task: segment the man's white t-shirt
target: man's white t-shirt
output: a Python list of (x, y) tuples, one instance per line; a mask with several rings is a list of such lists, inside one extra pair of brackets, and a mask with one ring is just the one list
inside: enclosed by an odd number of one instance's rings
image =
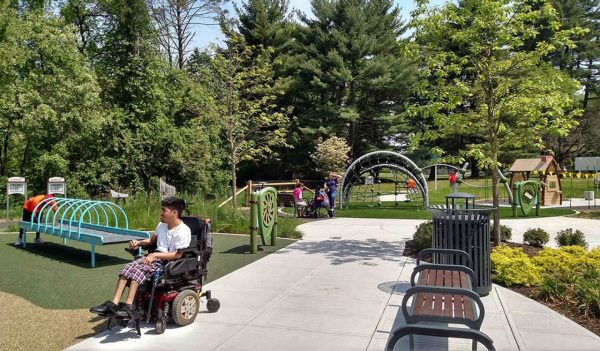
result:
[(167, 224), (162, 222), (159, 223), (156, 228), (157, 240), (157, 251), (162, 252), (174, 252), (180, 249), (186, 248), (190, 245), (191, 239), (191, 231), (189, 227), (181, 221), (179, 225), (169, 230)]

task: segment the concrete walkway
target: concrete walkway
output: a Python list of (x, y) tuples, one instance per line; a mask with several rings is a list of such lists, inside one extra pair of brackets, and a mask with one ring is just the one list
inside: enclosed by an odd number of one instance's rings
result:
[[(201, 313), (192, 325), (185, 327), (170, 325), (163, 335), (155, 335), (152, 325), (145, 325), (140, 339), (131, 328), (117, 328), (104, 332), (73, 346), (69, 350), (305, 350), (313, 351), (350, 350), (384, 350), (390, 331), (404, 323), (399, 308), (415, 261), (402, 256), (404, 241), (409, 240), (419, 220), (350, 219), (338, 218), (311, 222), (300, 227), (305, 234), (304, 239), (207, 285), (221, 302), (221, 309), (215, 314)], [(486, 316), (482, 330), (492, 337), (498, 350), (600, 350), (600, 338), (592, 333), (542, 305), (504, 288), (494, 286), (492, 293), (483, 299), (486, 309)], [(470, 350), (470, 342), (454, 339), (416, 337), (417, 350)], [(406, 350), (408, 340), (402, 340), (394, 350)]]

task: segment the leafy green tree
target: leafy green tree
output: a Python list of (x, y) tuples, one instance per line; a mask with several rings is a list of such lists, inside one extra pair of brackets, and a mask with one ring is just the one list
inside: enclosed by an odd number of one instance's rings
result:
[(217, 54), (207, 63), (201, 63), (195, 67), (200, 71), (198, 77), (207, 87), (217, 105), (216, 112), (219, 117), (222, 135), (229, 163), (232, 186), (233, 205), (236, 206), (237, 178), (237, 166), (242, 161), (258, 160), (270, 157), (277, 157), (272, 148), (278, 146), (284, 146), (289, 124), (288, 111), (277, 108), (274, 102), (279, 92), (273, 77), (269, 56), (269, 52), (261, 47), (253, 47), (245, 44), (243, 38), (231, 32), (228, 48)]
[(80, 147), (85, 131), (95, 130), (101, 123), (99, 94), (100, 90), (94, 73), (78, 50), (73, 30), (56, 16), (38, 11), (25, 12), (22, 16), (18, 16), (16, 10), (10, 8), (7, 1), (0, 1), (0, 117), (2, 145), (0, 156), (0, 175), (20, 175), (26, 177), (33, 185), (33, 189), (40, 190), (48, 177), (68, 174), (75, 170), (78, 161), (75, 150)]
[(102, 24), (106, 14), (103, 9), (98, 0), (68, 0), (60, 10), (61, 14), (66, 21), (75, 26), (78, 39), (80, 52), (93, 59), (98, 51), (103, 34), (103, 28)]
[[(448, 3), (441, 7), (427, 7), (427, 1), (420, 0), (412, 20), (422, 60), (421, 78), (415, 88), (425, 103), (411, 105), (408, 113), (431, 117), (435, 127), (415, 136), (415, 141), (422, 137), (436, 139), (470, 130), (486, 137), (486, 142), (469, 144), (468, 155), (475, 157), (481, 166), (491, 170), (494, 213), (494, 241), (499, 244), (499, 203), (498, 180), (499, 154), (503, 147), (519, 148), (528, 145), (543, 147), (541, 135), (550, 134), (565, 135), (575, 124), (573, 117), (580, 111), (573, 109), (578, 83), (542, 60), (558, 46), (570, 45), (569, 35), (574, 31), (560, 31), (556, 13), (550, 4), (541, 2), (535, 10), (525, 1), (512, 1), (506, 0), (484, 1), (473, 0), (461, 1), (459, 5)], [(531, 50), (521, 50), (524, 41), (540, 34), (533, 23), (540, 23), (543, 18), (554, 31), (554, 36), (540, 42)], [(461, 48), (461, 53), (440, 50), (440, 41), (445, 42), (449, 39)], [(474, 79), (471, 83), (455, 79), (449, 84), (447, 76), (473, 75)], [(473, 103), (475, 108), (465, 110), (464, 105)]]

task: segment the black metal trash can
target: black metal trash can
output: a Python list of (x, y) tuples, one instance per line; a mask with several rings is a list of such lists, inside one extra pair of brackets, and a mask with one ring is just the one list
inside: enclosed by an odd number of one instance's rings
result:
[[(473, 270), (477, 279), (477, 286), (476, 290), (479, 295), (487, 295), (491, 290), (491, 259), (490, 214), (494, 208), (488, 207), (474, 207), (472, 201), (470, 208), (467, 200), (466, 206), (453, 205), (455, 207), (441, 206), (433, 206), (428, 208), (433, 218), (433, 247), (444, 249), (458, 249), (466, 252), (471, 256), (473, 263)], [(463, 258), (436, 254), (433, 256), (434, 263), (443, 263), (467, 265)], [(455, 193), (452, 195), (470, 195), (469, 199), (475, 196), (463, 193)]]

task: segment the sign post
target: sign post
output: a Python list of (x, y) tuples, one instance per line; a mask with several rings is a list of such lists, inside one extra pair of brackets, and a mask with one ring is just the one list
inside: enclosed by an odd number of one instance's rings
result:
[(7, 183), (7, 200), (6, 217), (7, 223), (10, 219), (10, 205), (9, 203), (10, 195), (15, 194), (22, 194), (26, 199), (27, 195), (27, 184), (24, 177), (9, 177)]
[(60, 177), (53, 177), (48, 179), (47, 186), (47, 194), (62, 194), (65, 198), (67, 197), (66, 184), (64, 178)]

